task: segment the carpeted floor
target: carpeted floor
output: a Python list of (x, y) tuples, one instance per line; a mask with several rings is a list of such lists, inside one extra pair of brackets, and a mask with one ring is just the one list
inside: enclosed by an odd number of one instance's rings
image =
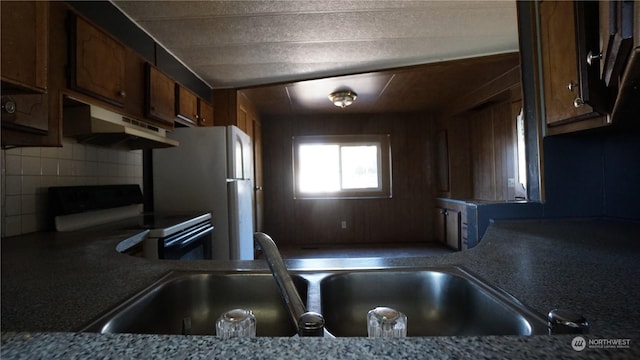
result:
[(450, 249), (441, 243), (411, 243), (389, 244), (368, 244), (346, 245), (320, 245), (316, 246), (312, 245), (298, 246), (279, 246), (280, 252), (283, 258), (288, 259), (336, 258), (350, 258), (404, 257), (423, 257), (454, 252)]

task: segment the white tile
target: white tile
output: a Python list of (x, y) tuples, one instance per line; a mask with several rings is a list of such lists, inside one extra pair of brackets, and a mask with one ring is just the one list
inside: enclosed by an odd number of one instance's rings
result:
[(5, 150), (7, 155), (21, 155), (21, 148), (17, 147), (16, 148), (12, 148), (4, 150), (4, 152)]
[(118, 157), (117, 162), (120, 164), (128, 164), (129, 160), (129, 151), (118, 151)]
[(73, 176), (59, 176), (58, 179), (58, 186), (75, 186), (80, 185), (79, 182), (78, 178)]
[(85, 186), (87, 185), (85, 181), (86, 178), (82, 176), (75, 176), (74, 178), (76, 182), (76, 185), (81, 186)]
[(3, 225), (4, 225), (2, 230), (3, 232), (3, 236), (13, 236), (21, 234), (21, 216), (7, 216)]
[(11, 176), (9, 175), (5, 177), (6, 184), (5, 193), (7, 195), (20, 195), (22, 192), (22, 181), (21, 176)]
[(86, 156), (85, 151), (85, 145), (76, 143), (77, 144), (73, 144), (72, 149), (72, 155), (74, 160), (85, 160)]
[(99, 163), (94, 161), (88, 161), (90, 162), (86, 162), (87, 175), (90, 176), (94, 177), (98, 176), (99, 172)]
[(86, 160), (89, 161), (98, 161), (98, 147), (89, 145), (87, 145), (85, 151), (86, 149)]
[(10, 155), (7, 153), (5, 165), (6, 169), (6, 174), (9, 175), (21, 175), (22, 165), (22, 157), (18, 155)]
[(142, 165), (142, 158), (143, 158), (142, 154), (142, 150), (138, 150), (134, 151), (130, 151), (128, 155), (128, 163), (134, 165)]
[(41, 148), (39, 147), (23, 147), (21, 151), (21, 155), (24, 156), (40, 157), (41, 155)]
[(96, 176), (93, 176), (89, 177), (85, 177), (84, 180), (84, 184), (87, 185), (98, 185), (98, 177)]
[(41, 157), (44, 158), (48, 158), (57, 159), (59, 156), (59, 148), (57, 147), (43, 147), (41, 150)]
[(41, 161), (40, 157), (22, 156), (22, 175), (41, 175), (42, 173), (41, 165)]
[(127, 184), (135, 184), (139, 185), (140, 188), (143, 192), (144, 194), (144, 190), (142, 184), (142, 178), (133, 177), (127, 179)]
[(77, 176), (82, 177), (87, 175), (86, 172), (86, 170), (85, 161), (81, 161), (75, 160), (73, 163), (74, 171), (74, 175)]
[(61, 176), (71, 176), (74, 174), (73, 161), (74, 160), (64, 159), (60, 159), (58, 162), (58, 175)]
[(120, 153), (123, 151), (119, 150), (113, 149), (108, 149), (108, 161), (112, 163), (119, 163), (120, 159)]
[(51, 187), (58, 186), (58, 177), (57, 175), (54, 175), (50, 176), (42, 176), (42, 187), (45, 188)]
[(126, 176), (133, 177), (141, 177), (143, 172), (142, 169), (142, 167), (129, 165), (128, 167), (127, 165), (127, 172)]
[(41, 186), (42, 186), (42, 177), (40, 176), (30, 176), (24, 175), (26, 176), (22, 176), (22, 195), (29, 194), (36, 194)]
[(58, 175), (58, 159), (54, 158), (43, 158), (45, 157), (41, 158), (41, 163), (42, 175), (47, 176)]
[(113, 163), (109, 163), (105, 164), (106, 173), (103, 173), (102, 176), (109, 177), (116, 177), (121, 175), (120, 172), (120, 168), (117, 164)]
[(6, 198), (5, 208), (6, 214), (2, 215), (5, 216), (11, 216), (20, 215), (22, 211), (21, 196), (19, 195), (7, 195)]
[(128, 176), (128, 165), (122, 164), (118, 164), (117, 167), (117, 175), (120, 177), (124, 177)]
[(61, 159), (72, 159), (73, 157), (73, 143), (65, 142), (63, 142), (63, 147), (59, 148), (58, 154), (58, 158)]
[(98, 161), (101, 162), (107, 162), (108, 160), (108, 149), (104, 148), (99, 148), (97, 149), (97, 153)]
[(35, 214), (36, 212), (36, 195), (22, 195), (21, 198), (21, 214), (25, 215), (26, 214)]

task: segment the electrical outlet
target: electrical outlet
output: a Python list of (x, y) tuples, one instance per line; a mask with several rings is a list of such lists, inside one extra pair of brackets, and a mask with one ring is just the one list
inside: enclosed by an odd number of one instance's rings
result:
[(508, 178), (508, 187), (515, 187), (515, 179), (513, 178)]
[(347, 222), (346, 220), (342, 220), (341, 223), (341, 227), (342, 229), (346, 229), (347, 227)]

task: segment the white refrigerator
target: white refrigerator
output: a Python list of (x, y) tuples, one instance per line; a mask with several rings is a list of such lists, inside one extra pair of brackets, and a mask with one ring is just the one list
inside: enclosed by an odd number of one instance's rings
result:
[(211, 213), (214, 227), (212, 239), (212, 258), (218, 260), (254, 260), (253, 219), (253, 152), (249, 136), (233, 125), (195, 128), (177, 128), (169, 136), (179, 141), (179, 146), (171, 148), (154, 149), (152, 153), (154, 211), (172, 213), (207, 211)]

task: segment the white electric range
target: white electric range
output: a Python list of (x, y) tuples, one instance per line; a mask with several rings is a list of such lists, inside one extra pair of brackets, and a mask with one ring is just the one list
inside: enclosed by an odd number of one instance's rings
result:
[(206, 212), (166, 214), (168, 213), (142, 213), (142, 195), (139, 185), (112, 185), (53, 187), (49, 188), (49, 197), (56, 231), (76, 231), (100, 227), (105, 228), (139, 229), (143, 232), (138, 240), (142, 241), (144, 257), (155, 259), (173, 259), (188, 260), (211, 259), (212, 235), (211, 213)]

